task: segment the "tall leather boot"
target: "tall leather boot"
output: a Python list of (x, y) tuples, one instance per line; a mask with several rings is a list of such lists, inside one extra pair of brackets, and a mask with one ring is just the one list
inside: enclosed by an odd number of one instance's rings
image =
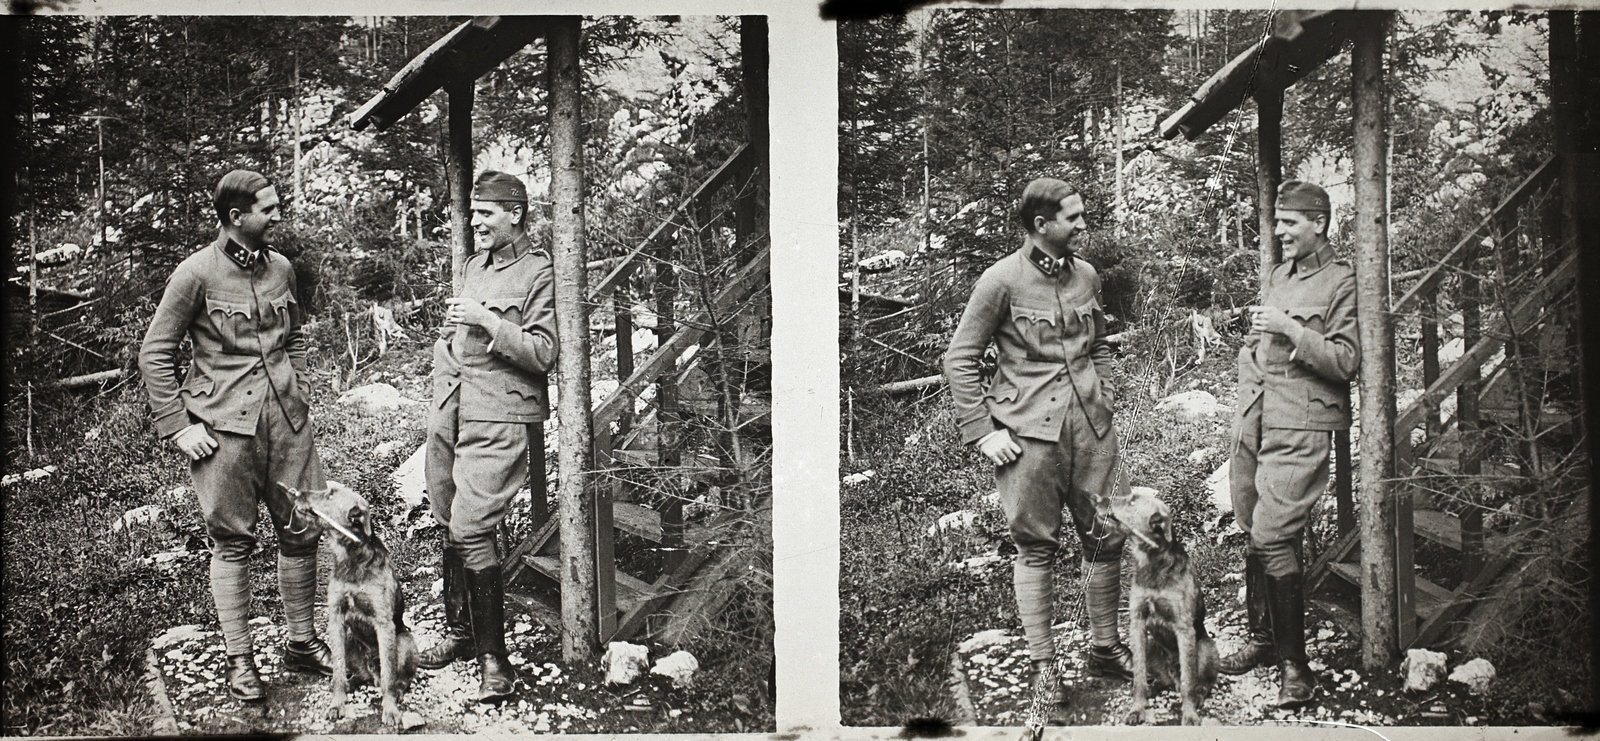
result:
[(469, 616), (468, 587), (461, 553), (458, 549), (447, 545), (442, 556), (443, 597), (446, 624), (443, 636), (440, 641), (419, 655), (418, 666), (430, 670), (443, 668), (458, 660), (471, 659), (476, 655), (471, 621)]
[(1295, 708), (1308, 704), (1312, 699), (1316, 679), (1308, 664), (1304, 639), (1304, 617), (1303, 573), (1297, 572), (1283, 576), (1267, 576), (1266, 581), (1268, 586), (1272, 635), (1282, 673), (1280, 693), (1277, 706), (1281, 708)]
[(507, 660), (504, 632), (504, 598), (501, 566), (496, 566), (482, 570), (465, 569), (469, 595), (469, 609), (476, 654), (478, 658), (482, 677), (478, 699), (480, 703), (496, 702), (512, 695), (516, 673)]
[(1218, 663), (1218, 671), (1224, 674), (1237, 675), (1245, 673), (1259, 666), (1270, 666), (1278, 661), (1274, 646), (1272, 629), (1269, 620), (1268, 591), (1264, 566), (1259, 555), (1254, 553), (1247, 553), (1245, 557), (1246, 612), (1248, 636), (1248, 644), (1241, 650), (1221, 658)]

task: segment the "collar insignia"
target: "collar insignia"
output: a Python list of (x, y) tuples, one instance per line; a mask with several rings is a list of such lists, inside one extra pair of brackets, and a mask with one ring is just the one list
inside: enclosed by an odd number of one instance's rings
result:
[(255, 252), (250, 250), (230, 239), (226, 239), (222, 246), (222, 250), (230, 259), (243, 268), (250, 269), (258, 262), (265, 259), (265, 253), (271, 246), (262, 247), (264, 248)]
[(1072, 255), (1059, 258), (1054, 258), (1040, 248), (1035, 246), (1030, 251), (1028, 255), (1029, 262), (1047, 275), (1055, 276), (1064, 271), (1071, 273), (1071, 267)]

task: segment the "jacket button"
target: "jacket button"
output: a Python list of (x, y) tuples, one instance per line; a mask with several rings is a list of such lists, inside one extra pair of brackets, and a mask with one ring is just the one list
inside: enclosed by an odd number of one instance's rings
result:
[(253, 395), (253, 391), (251, 390), (247, 390), (247, 395)]

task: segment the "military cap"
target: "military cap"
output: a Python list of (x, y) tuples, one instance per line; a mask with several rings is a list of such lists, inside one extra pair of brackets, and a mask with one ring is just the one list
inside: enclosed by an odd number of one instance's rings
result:
[(519, 178), (503, 172), (487, 170), (478, 175), (472, 193), (471, 200), (526, 204), (528, 200), (526, 188)]
[(1328, 194), (1323, 188), (1313, 183), (1299, 180), (1289, 180), (1280, 184), (1275, 208), (1281, 210), (1329, 213), (1331, 209)]

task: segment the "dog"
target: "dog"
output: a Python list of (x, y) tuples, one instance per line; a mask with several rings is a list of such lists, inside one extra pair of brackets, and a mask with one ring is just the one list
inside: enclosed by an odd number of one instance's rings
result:
[(1154, 710), (1148, 707), (1153, 672), (1156, 689), (1178, 687), (1182, 703), (1182, 722), (1186, 725), (1200, 724), (1199, 708), (1217, 679), (1218, 654), (1204, 624), (1205, 612), (1203, 596), (1183, 545), (1174, 538), (1170, 510), (1151, 488), (1136, 487), (1128, 497), (1103, 497), (1101, 504), (1122, 531), (1130, 535), (1135, 567), (1129, 598), (1130, 640), (1134, 666), (1130, 723), (1155, 723)]
[(330, 481), (325, 489), (302, 492), (282, 484), (277, 485), (293, 500), (295, 522), (329, 531), (334, 561), (328, 587), (329, 643), (333, 659), (332, 698), (327, 717), (335, 720), (347, 714), (346, 699), (352, 680), (359, 684), (376, 680), (382, 694), (382, 724), (394, 730), (401, 724), (400, 700), (415, 675), (418, 657), (414, 638), (404, 618), (404, 598), (391, 566), (389, 552), (375, 531), (368, 501), (341, 483)]

